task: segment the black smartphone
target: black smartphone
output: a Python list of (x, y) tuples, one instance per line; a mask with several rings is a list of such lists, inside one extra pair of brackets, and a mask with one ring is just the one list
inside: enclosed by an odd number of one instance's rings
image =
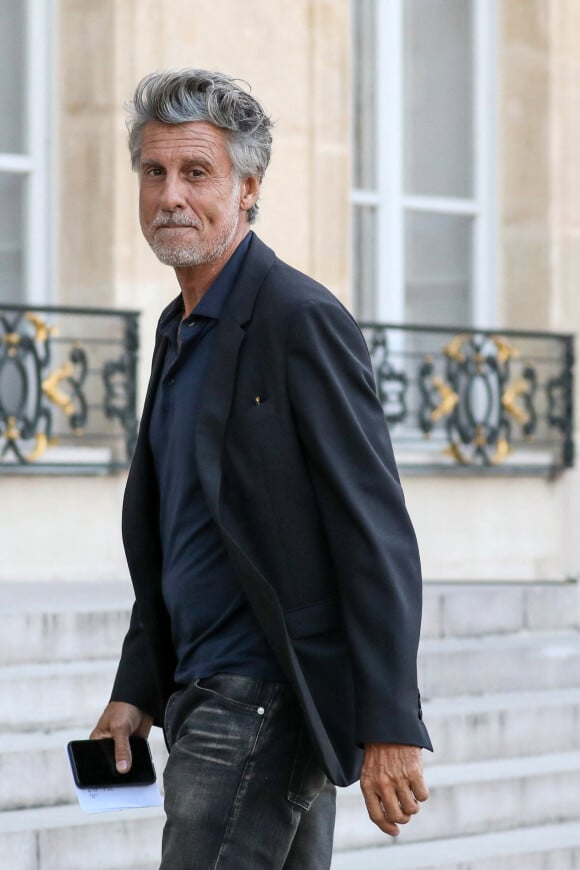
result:
[(149, 785), (155, 782), (156, 775), (148, 742), (144, 737), (131, 737), (130, 742), (132, 757), (132, 766), (127, 774), (119, 774), (116, 769), (114, 751), (114, 742), (112, 738), (71, 741), (66, 745), (76, 785), (81, 789), (136, 785)]

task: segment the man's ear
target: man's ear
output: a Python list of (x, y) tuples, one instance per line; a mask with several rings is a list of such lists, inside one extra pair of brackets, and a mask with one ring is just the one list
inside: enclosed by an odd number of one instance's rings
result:
[(240, 210), (247, 211), (258, 201), (260, 186), (260, 179), (256, 176), (252, 176), (245, 178), (242, 182), (240, 196)]

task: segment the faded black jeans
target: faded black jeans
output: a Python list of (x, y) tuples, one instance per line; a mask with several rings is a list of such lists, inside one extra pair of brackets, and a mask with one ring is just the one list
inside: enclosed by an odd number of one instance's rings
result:
[(164, 775), (166, 821), (160, 870), (326, 870), (330, 867), (335, 813), (335, 789), (317, 762), (300, 710), (289, 687), (282, 683), (266, 682), (242, 676), (220, 675), (198, 681), (170, 697), (164, 724), (170, 752)]

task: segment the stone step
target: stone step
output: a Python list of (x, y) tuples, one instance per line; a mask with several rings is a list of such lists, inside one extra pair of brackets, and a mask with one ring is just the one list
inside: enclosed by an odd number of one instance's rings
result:
[(541, 753), (558, 753), (576, 750), (580, 744), (580, 688), (574, 687), (565, 689), (503, 693), (436, 698), (423, 704), (424, 714), (435, 749), (435, 753), (423, 752), (425, 765), (435, 765), (516, 757)]
[[(339, 792), (334, 870), (440, 867), (449, 870), (540, 870), (559, 870), (580, 859), (577, 827), (580, 823), (580, 694), (580, 643), (577, 584), (427, 584), (419, 668), (426, 716), (437, 752), (425, 754), (431, 800), (394, 845), (368, 819), (358, 785)], [(93, 816), (84, 815), (76, 803), (64, 752), (66, 741), (87, 736), (107, 701), (129, 615), (131, 587), (127, 584), (0, 584), (0, 596), (0, 684), (0, 811), (0, 866), (20, 870), (147, 870), (157, 868), (163, 815), (158, 809)], [(159, 729), (153, 729), (152, 746), (160, 778), (166, 754)]]
[(8, 731), (15, 732), (83, 727), (95, 724), (109, 699), (117, 662), (108, 660), (60, 662), (53, 664), (29, 664), (6, 666), (0, 669), (0, 733)]
[(163, 813), (160, 807), (94, 815), (86, 815), (78, 805), (16, 811), (0, 814), (0, 867), (10, 870), (158, 870), (160, 857)]
[[(0, 663), (11, 664), (117, 657), (127, 627), (132, 596), (131, 585), (128, 581), (115, 583), (0, 583)], [(574, 628), (579, 625), (579, 585), (574, 583), (528, 584), (432, 584), (424, 585), (423, 639), (484, 636), (529, 631), (540, 632)]]
[(580, 627), (580, 586), (577, 582), (554, 583), (426, 583), (424, 587), (424, 598), (422, 632), (422, 638), (465, 637), (476, 637), (489, 634), (516, 633), (522, 631), (552, 631)]
[[(436, 749), (436, 753), (424, 752), (424, 762), (430, 768), (446, 764), (489, 759), (509, 758), (542, 752), (549, 753), (572, 751), (578, 747), (580, 715), (580, 691), (576, 689), (520, 693), (441, 699), (425, 703), (425, 714)], [(91, 722), (85, 728), (63, 731), (0, 734), (0, 810), (53, 805), (75, 800), (62, 748), (70, 740), (87, 738)], [(159, 777), (165, 764), (166, 752), (160, 728), (153, 728), (150, 739)], [(43, 771), (42, 781), (38, 782), (38, 769)]]
[(128, 626), (131, 601), (131, 587), (129, 581), (122, 583), (0, 583), (0, 664), (36, 663), (85, 659), (111, 658), (120, 654), (122, 641)]
[(332, 870), (415, 870), (493, 870), (568, 870), (580, 866), (580, 821), (559, 824), (531, 827), (496, 833), (486, 833), (474, 836), (434, 840), (422, 843), (408, 844), (386, 838), (382, 848), (364, 849), (358, 851), (334, 852)]
[[(577, 856), (580, 844), (580, 753), (497, 762), (435, 768), (429, 772), (430, 802), (403, 832), (394, 845), (368, 820), (358, 786), (339, 791), (334, 870), (370, 870), (374, 867), (407, 868), (436, 867), (487, 870), (493, 866), (521, 868), (544, 867), (557, 868), (559, 864), (503, 863), (503, 859), (530, 854), (533, 861), (543, 852)], [(120, 870), (153, 868), (159, 852), (163, 813), (156, 809), (86, 816), (77, 805), (69, 805), (0, 813), (0, 866), (28, 870)], [(436, 855), (444, 861), (434, 864)]]
[[(425, 703), (425, 715), (436, 750), (434, 754), (426, 751), (423, 755), (426, 766), (430, 768), (446, 764), (529, 755), (572, 751), (579, 746), (580, 691), (576, 689), (559, 690), (436, 699)], [(73, 730), (38, 731), (25, 733), (17, 731), (0, 734), (0, 810), (53, 805), (73, 801), (74, 796), (62, 747), (70, 740), (86, 738), (96, 718)], [(165, 765), (166, 752), (160, 728), (153, 728), (150, 739), (159, 778)], [(42, 781), (38, 777), (38, 770), (43, 770)]]
[[(427, 767), (452, 763), (528, 755), (540, 752), (566, 752), (577, 748), (580, 717), (580, 691), (576, 689), (565, 690), (474, 696), (437, 700), (425, 703), (425, 714), (436, 749), (435, 753), (424, 752), (424, 760)], [(82, 730), (0, 734), (0, 810), (59, 804), (75, 800), (62, 749), (69, 740), (87, 738), (92, 723), (88, 723)], [(150, 739), (160, 777), (165, 763), (166, 753), (160, 728), (153, 728)], [(43, 770), (42, 782), (38, 780), (38, 770)]]
[[(433, 840), (443, 837), (459, 837), (564, 822), (580, 822), (580, 752), (566, 753), (431, 767), (425, 774), (430, 793), (429, 801), (399, 837), (400, 843)], [(339, 793), (335, 842), (337, 850), (365, 849), (384, 846), (384, 835), (368, 818), (359, 785), (355, 784)]]
[[(425, 700), (450, 697), (456, 695), (477, 695), (485, 693), (536, 691), (552, 689), (570, 689), (578, 685), (580, 678), (580, 632), (565, 631), (554, 633), (508, 635), (458, 639), (426, 640), (421, 645), (419, 667), (421, 688)], [(117, 661), (101, 660), (12, 665), (3, 667), (0, 674), (0, 731), (66, 728), (93, 724), (108, 700)]]
[[(65, 751), (66, 744), (72, 740), (87, 739), (89, 730), (60, 730), (47, 733), (7, 734), (0, 735), (0, 812), (77, 803), (76, 796)], [(162, 788), (162, 775), (167, 757), (167, 753), (160, 728), (153, 728), (149, 740), (159, 784)]]
[(420, 687), (425, 699), (458, 695), (524, 691), (574, 687), (580, 684), (580, 632), (574, 629), (555, 632), (524, 632), (516, 634), (461, 638), (427, 639), (421, 642), (419, 654)]

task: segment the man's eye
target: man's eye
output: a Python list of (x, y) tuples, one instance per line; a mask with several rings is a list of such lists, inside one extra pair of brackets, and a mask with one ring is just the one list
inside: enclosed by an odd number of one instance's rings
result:
[(203, 172), (202, 170), (198, 169), (191, 169), (189, 174), (193, 177), (202, 177), (204, 173)]
[(149, 177), (158, 177), (162, 175), (162, 169), (158, 167), (150, 167), (146, 170), (145, 175)]

